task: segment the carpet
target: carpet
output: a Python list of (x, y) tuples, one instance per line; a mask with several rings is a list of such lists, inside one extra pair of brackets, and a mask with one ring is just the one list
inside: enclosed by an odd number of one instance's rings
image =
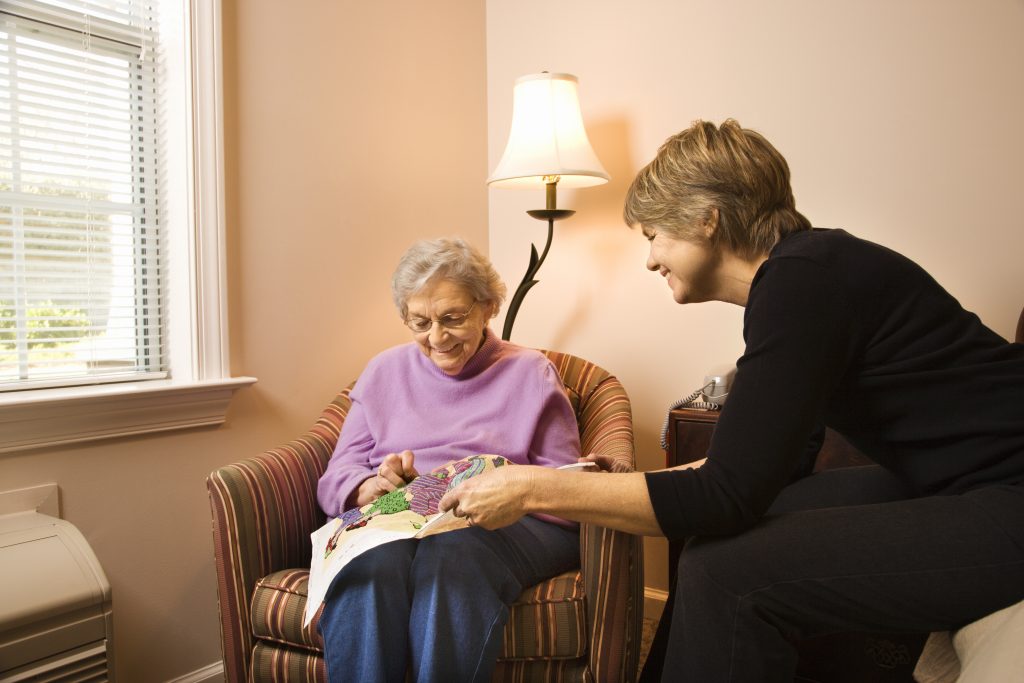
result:
[(644, 618), (642, 625), (641, 644), (640, 649), (638, 675), (645, 662), (658, 625), (658, 620), (654, 619)]

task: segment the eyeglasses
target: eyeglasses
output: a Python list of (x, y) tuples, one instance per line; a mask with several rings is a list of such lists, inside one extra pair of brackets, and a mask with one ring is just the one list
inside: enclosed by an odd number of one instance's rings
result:
[(418, 317), (411, 318), (404, 321), (407, 326), (415, 333), (420, 334), (427, 332), (431, 330), (435, 322), (439, 324), (444, 328), (450, 330), (459, 329), (465, 325), (477, 302), (474, 302), (463, 314), (448, 314), (437, 319)]

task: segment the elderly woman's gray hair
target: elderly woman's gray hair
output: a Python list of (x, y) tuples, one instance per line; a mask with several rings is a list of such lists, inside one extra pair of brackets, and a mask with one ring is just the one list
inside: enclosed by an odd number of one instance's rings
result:
[(408, 313), (407, 301), (429, 282), (443, 280), (451, 281), (468, 291), (479, 303), (494, 304), (493, 309), (495, 316), (506, 296), (506, 288), (490, 261), (462, 238), (440, 238), (420, 241), (413, 244), (401, 258), (392, 277), (392, 298), (403, 319)]

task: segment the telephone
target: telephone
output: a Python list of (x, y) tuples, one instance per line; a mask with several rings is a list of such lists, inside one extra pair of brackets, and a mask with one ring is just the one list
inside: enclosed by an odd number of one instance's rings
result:
[(701, 387), (688, 396), (673, 403), (667, 411), (661, 434), (661, 448), (668, 449), (667, 439), (669, 422), (669, 413), (673, 410), (684, 407), (707, 410), (719, 410), (726, 400), (737, 369), (730, 365), (728, 366), (718, 366), (708, 371)]

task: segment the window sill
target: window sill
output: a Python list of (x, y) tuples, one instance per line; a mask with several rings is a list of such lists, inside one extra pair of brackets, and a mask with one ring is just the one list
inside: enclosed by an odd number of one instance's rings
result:
[(253, 377), (233, 377), (224, 379), (187, 382), (165, 380), (19, 392), (0, 394), (0, 453), (63, 445), (116, 437), (223, 424), (227, 407), (235, 391), (256, 382)]

